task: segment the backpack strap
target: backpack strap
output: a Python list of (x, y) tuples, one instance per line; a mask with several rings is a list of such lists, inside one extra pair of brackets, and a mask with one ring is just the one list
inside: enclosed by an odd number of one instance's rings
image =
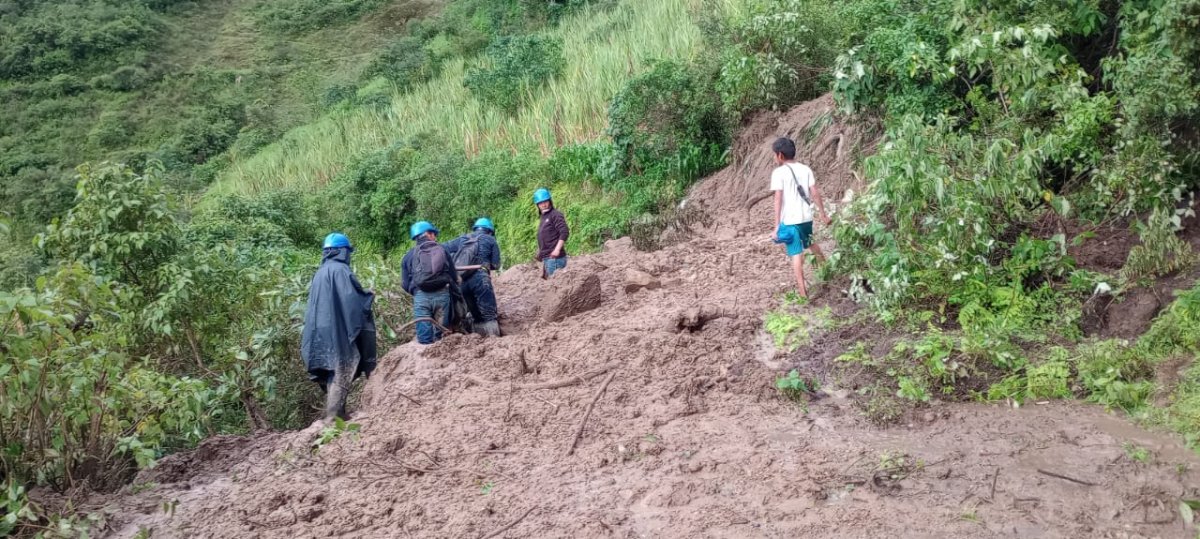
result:
[(804, 202), (811, 207), (813, 204), (805, 188), (800, 184), (796, 175), (790, 163), (784, 165), (791, 173), (798, 193)]

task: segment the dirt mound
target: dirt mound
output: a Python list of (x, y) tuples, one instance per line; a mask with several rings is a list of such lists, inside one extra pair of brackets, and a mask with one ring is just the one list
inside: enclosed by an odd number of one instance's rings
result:
[[(164, 473), (159, 485), (109, 501), (113, 537), (129, 537), (152, 528), (154, 537), (726, 537), (771, 536), (852, 537), (908, 536), (1177, 537), (1185, 533), (1172, 510), (1200, 484), (1200, 461), (1173, 439), (1145, 433), (1092, 407), (1072, 404), (1033, 406), (1019, 410), (978, 405), (940, 405), (909, 425), (880, 430), (868, 425), (844, 391), (828, 387), (829, 395), (804, 409), (780, 398), (771, 384), (782, 368), (761, 317), (793, 283), (780, 247), (770, 242), (767, 209), (746, 210), (749, 199), (765, 187), (770, 164), (762, 149), (776, 133), (799, 134), (831, 109), (826, 97), (783, 115), (760, 117), (738, 141), (738, 163), (753, 176), (728, 168), (698, 186), (693, 197), (716, 211), (718, 226), (656, 252), (637, 252), (628, 238), (610, 242), (602, 253), (572, 258), (564, 272), (545, 282), (531, 264), (510, 269), (495, 280), (505, 337), (454, 335), (432, 345), (405, 344), (382, 357), (352, 418), (358, 432), (322, 432), (321, 426), (247, 441), (240, 449), (178, 458), (199, 470), (196, 474)], [(846, 167), (851, 147), (868, 146), (851, 127), (830, 120), (805, 151), (840, 133), (843, 149), (818, 152), (818, 182), (827, 179), (834, 193), (852, 175)], [(833, 286), (822, 294), (830, 316), (851, 317), (854, 309)], [(845, 342), (830, 340), (824, 350), (807, 350), (816, 366), (837, 356)], [(1156, 458), (1144, 463), (1125, 458), (1123, 443), (1146, 447)], [(661, 286), (627, 290), (627, 273), (650, 275)]]
[(549, 322), (557, 322), (567, 318), (599, 307), (601, 303), (601, 287), (599, 277), (594, 273), (582, 273), (577, 270), (564, 269), (560, 272), (556, 272), (547, 291), (543, 293), (540, 310), (542, 319)]
[(851, 166), (857, 157), (872, 153), (879, 136), (877, 127), (869, 124), (848, 123), (835, 117), (835, 105), (831, 93), (798, 106), (783, 114), (772, 111), (760, 112), (743, 130), (735, 141), (733, 163), (696, 187), (688, 200), (702, 205), (709, 213), (722, 215), (722, 219), (714, 220), (721, 226), (739, 226), (763, 220), (763, 216), (770, 217), (770, 209), (755, 208), (768, 198), (770, 174), (775, 166), (771, 146), (776, 138), (785, 136), (797, 141), (797, 161), (806, 164), (813, 170), (818, 187), (831, 212), (835, 212), (843, 199), (861, 192), (863, 183)]

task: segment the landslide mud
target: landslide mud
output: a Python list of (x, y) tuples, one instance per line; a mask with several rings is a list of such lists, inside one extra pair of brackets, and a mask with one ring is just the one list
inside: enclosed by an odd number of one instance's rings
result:
[[(132, 537), (145, 529), (160, 537), (1022, 537), (1189, 537), (1176, 508), (1181, 497), (1197, 497), (1200, 461), (1174, 438), (1145, 431), (1096, 407), (1075, 403), (1034, 404), (1018, 409), (998, 405), (952, 404), (934, 406), (908, 424), (882, 429), (868, 425), (846, 391), (832, 387), (805, 410), (780, 398), (771, 383), (787, 362), (762, 333), (762, 316), (791, 285), (783, 252), (770, 242), (769, 203), (754, 200), (768, 187), (769, 145), (776, 134), (796, 134), (832, 110), (828, 98), (756, 120), (736, 143), (737, 162), (698, 185), (688, 203), (700, 205), (714, 217), (712, 227), (660, 251), (638, 252), (627, 239), (612, 241), (601, 254), (575, 257), (551, 286), (530, 266), (512, 268), (495, 280), (506, 337), (452, 336), (428, 348), (406, 343), (387, 354), (367, 384), (352, 421), (361, 427), (313, 450), (321, 426), (251, 439), (217, 438), (193, 452), (170, 456), (109, 504), (111, 537)], [(870, 147), (858, 128), (833, 122), (802, 150), (827, 198), (837, 200), (861, 187), (847, 169), (848, 146)], [(831, 288), (820, 299), (839, 317), (856, 308)], [(561, 296), (569, 282), (588, 290), (584, 302)], [(815, 370), (842, 351), (829, 351), (810, 358)], [(1131, 458), (1126, 447), (1146, 448), (1146, 463)]]

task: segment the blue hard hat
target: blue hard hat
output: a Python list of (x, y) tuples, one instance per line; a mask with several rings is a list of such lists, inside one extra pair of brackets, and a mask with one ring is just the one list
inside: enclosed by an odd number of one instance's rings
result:
[(481, 217), (474, 222), (473, 229), (483, 228), (495, 233), (495, 228), (493, 222), (489, 218), (485, 217)]
[(533, 198), (533, 203), (538, 204), (542, 202), (551, 200), (551, 194), (549, 190), (545, 188), (540, 188), (535, 191)]
[(326, 236), (323, 244), (323, 248), (331, 248), (352, 247), (349, 238), (341, 233), (335, 232)]
[(437, 234), (441, 232), (438, 229), (430, 223), (426, 221), (420, 221), (413, 224), (410, 228), (410, 238), (414, 239), (423, 234), (431, 231)]

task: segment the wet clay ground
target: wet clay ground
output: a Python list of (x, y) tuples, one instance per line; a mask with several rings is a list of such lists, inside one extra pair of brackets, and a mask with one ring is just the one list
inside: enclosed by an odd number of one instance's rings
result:
[[(508, 269), (496, 282), (506, 337), (453, 336), (427, 348), (409, 343), (390, 352), (367, 383), (352, 421), (361, 427), (313, 449), (322, 426), (250, 439), (223, 437), (208, 440), (196, 451), (169, 456), (126, 491), (108, 501), (111, 537), (131, 537), (150, 529), (153, 537), (1025, 537), (1194, 537), (1178, 514), (1179, 499), (1198, 496), (1200, 461), (1175, 438), (1145, 431), (1099, 408), (1077, 403), (1031, 404), (1020, 409), (986, 404), (941, 404), (924, 408), (902, 425), (881, 429), (866, 422), (846, 391), (831, 386), (805, 409), (780, 398), (771, 384), (785, 362), (762, 331), (762, 318), (792, 284), (781, 248), (770, 243), (770, 200), (754, 200), (768, 186), (769, 144), (776, 134), (795, 134), (832, 108), (824, 98), (779, 115), (759, 117), (738, 140), (734, 165), (699, 184), (688, 201), (709, 211), (714, 226), (656, 252), (637, 252), (627, 239), (612, 241), (601, 254), (577, 257), (548, 283), (529, 265)], [(803, 150), (826, 197), (836, 201), (858, 186), (846, 164), (849, 145), (870, 149), (856, 127), (833, 123)], [(838, 302), (835, 315), (850, 307), (831, 286), (816, 303)], [(1146, 449), (1145, 459), (1129, 456), (1133, 447)]]

